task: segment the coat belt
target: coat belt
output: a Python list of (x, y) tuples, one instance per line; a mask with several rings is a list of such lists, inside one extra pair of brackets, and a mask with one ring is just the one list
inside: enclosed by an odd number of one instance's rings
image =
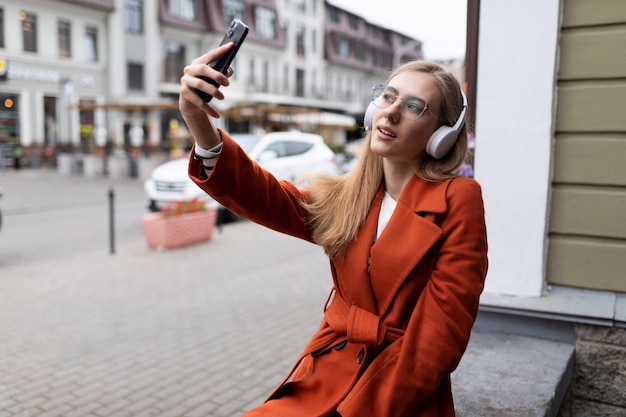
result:
[(378, 316), (366, 310), (354, 305), (348, 305), (344, 299), (340, 296), (335, 296), (326, 310), (324, 315), (325, 319), (331, 328), (338, 334), (347, 335), (349, 342), (356, 343), (362, 343), (379, 346), (384, 342), (390, 343), (394, 341), (404, 334), (404, 329), (390, 327), (381, 322)]

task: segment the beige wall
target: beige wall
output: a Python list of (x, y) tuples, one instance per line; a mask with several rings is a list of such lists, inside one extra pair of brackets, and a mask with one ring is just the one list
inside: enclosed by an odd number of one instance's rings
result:
[(564, 0), (560, 48), (560, 62), (558, 76), (558, 94), (555, 130), (554, 170), (550, 219), (547, 279), (549, 283), (569, 286), (626, 292), (626, 0)]

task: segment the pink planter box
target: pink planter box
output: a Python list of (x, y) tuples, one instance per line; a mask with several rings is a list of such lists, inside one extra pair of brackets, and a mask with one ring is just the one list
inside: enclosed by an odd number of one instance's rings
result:
[(186, 246), (210, 240), (216, 223), (217, 213), (214, 209), (206, 211), (191, 213), (165, 218), (162, 213), (149, 213), (144, 215), (141, 220), (147, 243), (150, 248), (157, 249), (167, 249)]

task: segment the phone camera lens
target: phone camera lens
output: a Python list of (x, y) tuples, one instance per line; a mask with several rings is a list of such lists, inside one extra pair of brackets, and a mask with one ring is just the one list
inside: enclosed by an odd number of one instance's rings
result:
[(229, 38), (233, 36), (233, 30), (229, 30), (228, 32), (228, 36)]

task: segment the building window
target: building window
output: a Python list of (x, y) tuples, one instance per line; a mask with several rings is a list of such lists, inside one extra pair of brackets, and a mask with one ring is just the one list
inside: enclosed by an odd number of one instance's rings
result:
[(328, 10), (329, 20), (334, 23), (338, 23), (339, 21), (339, 16), (338, 9), (337, 9), (333, 7), (329, 7)]
[(189, 21), (196, 21), (196, 0), (169, 0), (169, 10), (172, 15), (184, 20)]
[(185, 63), (185, 47), (179, 43), (171, 41), (164, 41), (164, 54), (165, 58), (164, 79), (165, 82), (178, 82), (182, 76)]
[(380, 28), (372, 27), (372, 37), (375, 39), (380, 39), (382, 40), (384, 38), (382, 30)]
[(269, 64), (268, 60), (263, 62), (262, 75), (262, 80), (261, 91), (266, 92), (270, 91), (269, 90)]
[(59, 21), (57, 25), (58, 39), (58, 55), (61, 57), (71, 57), (71, 26), (70, 22), (64, 21)]
[(336, 46), (335, 44), (337, 55), (340, 57), (344, 58), (348, 58), (349, 56), (349, 40), (342, 36), (337, 36), (336, 39)]
[(357, 40), (359, 41), (356, 41), (355, 51), (355, 55), (357, 59), (361, 61), (365, 61), (366, 59), (366, 47), (365, 43), (361, 40)]
[(34, 15), (27, 12), (22, 11), (19, 16), (22, 23), (23, 47), (24, 52), (37, 52), (37, 17)]
[(125, 23), (127, 32), (136, 33), (143, 33), (143, 0), (125, 0)]
[(283, 90), (286, 92), (290, 91), (289, 90), (289, 66), (288, 64), (284, 64), (283, 69)]
[(249, 72), (248, 83), (252, 88), (256, 87), (255, 70), (255, 62), (253, 57), (249, 62)]
[(256, 7), (256, 28), (257, 32), (262, 38), (269, 39), (275, 39), (275, 30), (276, 14), (274, 10), (264, 7)]
[(296, 0), (296, 6), (298, 10), (304, 13), (306, 12), (306, 0)]
[(44, 96), (44, 142), (47, 146), (51, 146), (57, 142), (58, 128), (57, 97), (51, 96)]
[(85, 52), (86, 60), (90, 62), (98, 62), (98, 32), (97, 28), (93, 27), (87, 27), (85, 31)]
[(343, 77), (341, 74), (337, 74), (337, 79), (336, 92), (338, 96), (338, 97), (343, 98), (344, 85), (343, 81)]
[(356, 16), (352, 15), (348, 15), (348, 21), (349, 27), (353, 30), (357, 30), (358, 28), (358, 20)]
[(296, 96), (300, 97), (304, 97), (305, 95), (305, 71), (302, 69), (297, 69), (296, 72)]
[(127, 70), (128, 90), (143, 90), (144, 86), (144, 82), (143, 65), (139, 63), (128, 63)]
[(0, 48), (5, 48), (5, 37), (4, 30), (5, 26), (4, 15), (4, 9), (0, 7)]
[[(0, 137), (4, 138), (6, 142), (19, 143), (20, 137), (19, 96), (15, 94), (0, 93), (0, 119), (3, 121), (0, 124)], [(6, 152), (8, 150), (0, 148), (0, 151)]]
[(305, 34), (306, 34), (304, 25), (297, 25), (296, 28), (296, 51), (297, 55), (302, 56), (306, 55), (305, 54)]
[(326, 77), (325, 88), (327, 96), (332, 96), (333, 88), (333, 76), (330, 72), (326, 73)]
[(224, 17), (223, 15), (225, 25), (229, 25), (234, 18), (243, 19), (244, 5), (242, 0), (223, 0), (223, 9)]
[[(94, 138), (95, 130), (95, 114), (94, 110), (80, 110), (79, 115), (80, 149), (86, 153), (91, 153), (95, 151), (95, 142)], [(91, 107), (97, 103), (93, 100), (79, 99), (79, 106)]]

